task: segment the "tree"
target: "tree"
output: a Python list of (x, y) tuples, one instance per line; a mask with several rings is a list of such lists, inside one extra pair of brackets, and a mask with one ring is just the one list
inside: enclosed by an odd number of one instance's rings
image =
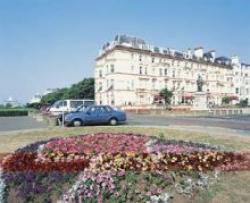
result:
[(94, 88), (95, 90), (94, 83), (94, 79), (92, 78), (87, 78), (75, 84), (68, 88), (64, 88), (58, 89), (57, 90), (42, 97), (41, 102), (42, 105), (50, 105), (54, 103), (55, 101), (67, 99), (94, 99)]
[(160, 96), (163, 97), (164, 100), (166, 105), (172, 104), (171, 103), (171, 99), (173, 95), (173, 92), (169, 90), (167, 89), (169, 88), (165, 88), (160, 91)]
[(230, 98), (227, 96), (226, 96), (222, 98), (222, 103), (225, 104), (229, 104), (230, 102)]
[(5, 108), (12, 108), (12, 104), (11, 103), (7, 103), (5, 106)]

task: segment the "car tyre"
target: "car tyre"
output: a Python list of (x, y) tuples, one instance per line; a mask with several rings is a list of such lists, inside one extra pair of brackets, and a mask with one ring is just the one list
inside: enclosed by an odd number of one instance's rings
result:
[(83, 122), (80, 120), (78, 119), (73, 121), (73, 126), (75, 127), (79, 127), (83, 125)]
[(114, 126), (118, 124), (118, 122), (116, 118), (111, 118), (109, 124), (110, 122), (110, 125)]

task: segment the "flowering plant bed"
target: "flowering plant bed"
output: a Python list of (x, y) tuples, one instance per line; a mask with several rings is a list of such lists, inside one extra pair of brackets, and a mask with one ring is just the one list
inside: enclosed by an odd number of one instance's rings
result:
[(160, 139), (156, 137), (133, 134), (110, 134), (100, 133), (93, 135), (86, 135), (64, 138), (58, 138), (32, 144), (16, 151), (16, 152), (5, 157), (2, 163), (2, 169), (0, 183), (0, 200), (8, 202), (108, 202), (168, 202), (177, 196), (185, 200), (186, 196), (193, 197), (199, 190), (206, 189), (217, 180), (219, 172), (223, 171), (250, 170), (250, 153), (243, 153), (226, 151), (219, 147), (189, 142)]

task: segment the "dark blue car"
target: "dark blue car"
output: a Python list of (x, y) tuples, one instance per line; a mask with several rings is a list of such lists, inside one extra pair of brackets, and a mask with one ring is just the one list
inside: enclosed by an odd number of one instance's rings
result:
[(92, 105), (86, 108), (79, 108), (77, 111), (66, 114), (65, 117), (64, 122), (66, 126), (75, 126), (75, 127), (84, 125), (101, 124), (105, 124), (116, 125), (119, 123), (124, 123), (126, 120), (126, 113), (122, 111), (116, 110), (111, 107), (107, 105)]

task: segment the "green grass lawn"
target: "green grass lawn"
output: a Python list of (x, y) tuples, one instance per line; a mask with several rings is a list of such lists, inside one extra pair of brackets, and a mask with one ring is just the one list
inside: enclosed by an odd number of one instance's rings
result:
[[(49, 139), (53, 137), (62, 137), (85, 134), (91, 133), (91, 134), (100, 132), (121, 133), (138, 133), (148, 135), (154, 135), (166, 138), (167, 139), (172, 139), (214, 144), (224, 146), (226, 150), (250, 151), (250, 137), (224, 135), (211, 135), (204, 133), (167, 129), (123, 126), (115, 127), (103, 127), (98, 127), (67, 128), (53, 128), (49, 129), (16, 134), (2, 135), (0, 137), (0, 153), (8, 153), (12, 152), (18, 148), (37, 141)], [(243, 172), (231, 172), (220, 174), (220, 181), (214, 185), (208, 190), (202, 192), (193, 199), (185, 199), (186, 202), (212, 202), (216, 203), (235, 202), (239, 203), (244, 202), (249, 202), (250, 198), (250, 171)], [(183, 202), (184, 199), (176, 197), (173, 202)]]

